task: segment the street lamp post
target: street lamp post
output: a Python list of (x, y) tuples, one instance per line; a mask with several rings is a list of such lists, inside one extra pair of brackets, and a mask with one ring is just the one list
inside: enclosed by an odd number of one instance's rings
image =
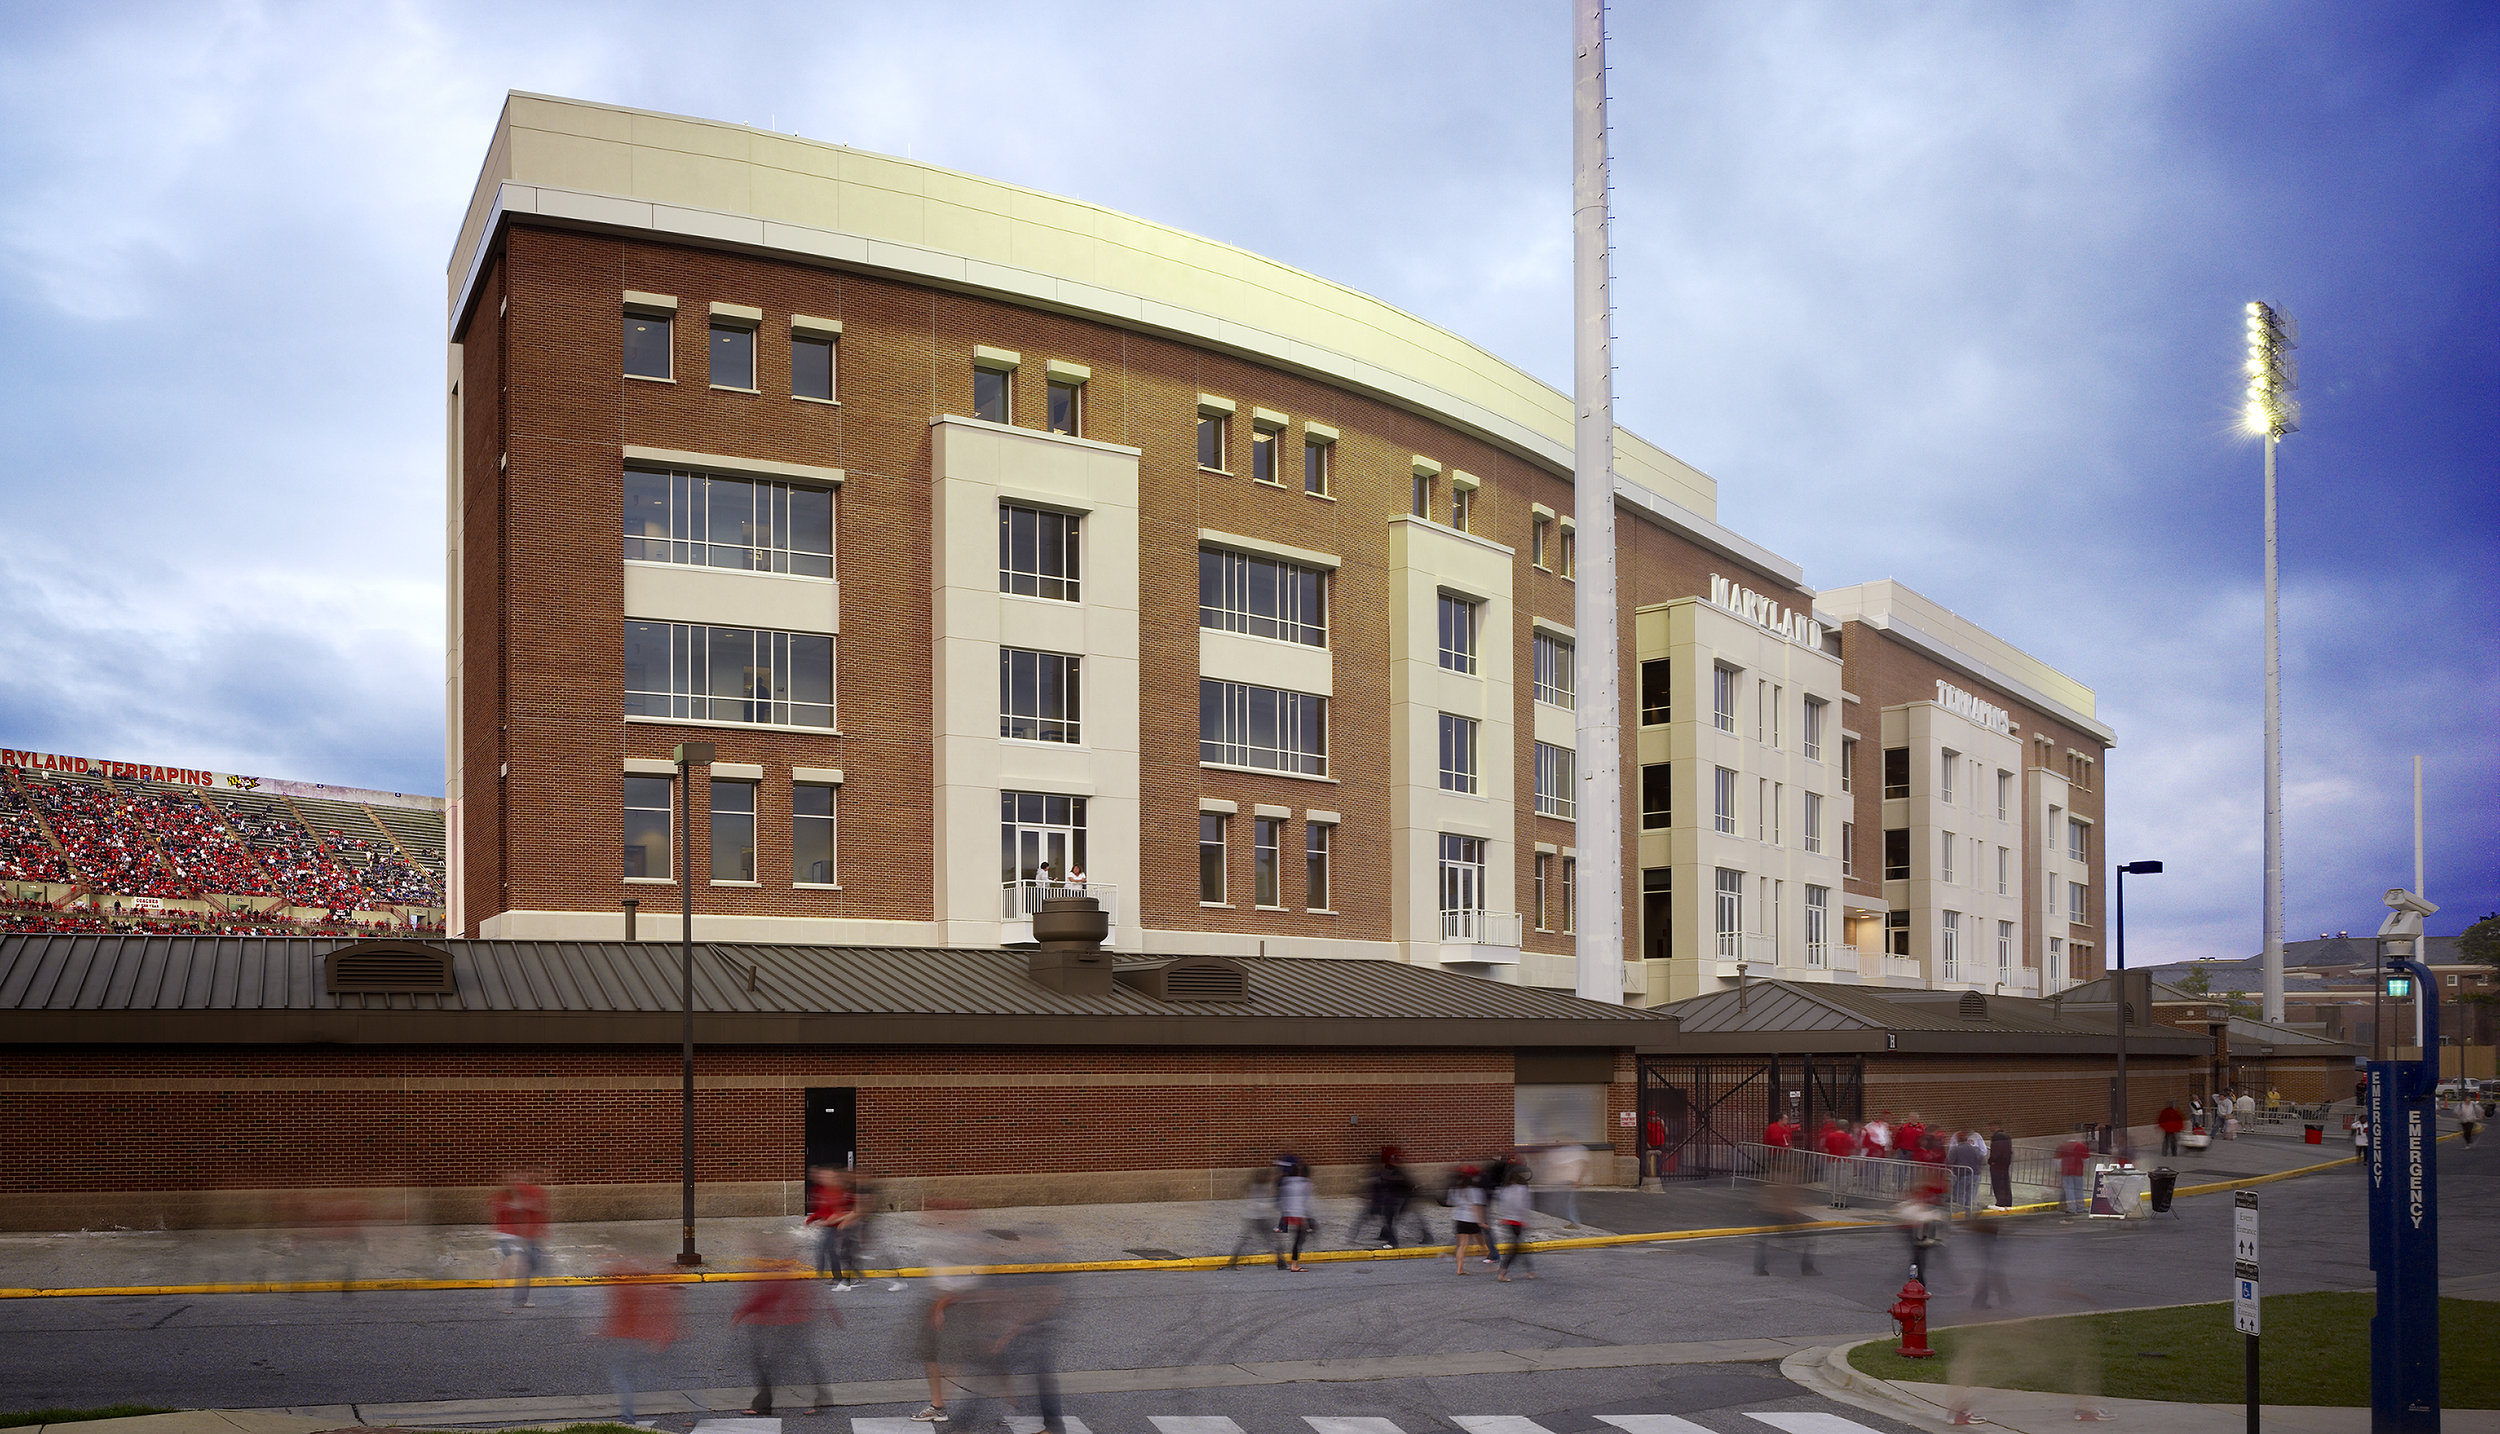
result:
[(2261, 964), (2264, 1019), (2278, 1023), (2284, 1019), (2281, 841), (2281, 735), (2277, 501), (2277, 446), (2280, 436), (2298, 430), (2298, 404), (2290, 395), (2297, 387), (2297, 367), (2289, 352), (2297, 346), (2297, 327), (2288, 316), (2258, 300), (2246, 304), (2247, 354), (2244, 366), (2247, 381), (2242, 426), (2264, 437), (2264, 621), (2265, 625), (2264, 946)]
[(2148, 860), (2122, 864), (2117, 867), (2116, 951), (2117, 969), (2113, 977), (2113, 1006), (2116, 1013), (2117, 1036), (2116, 1119), (2121, 1154), (2131, 1154), (2131, 1123), (2127, 1081), (2127, 1035), (2128, 1015), (2125, 975), (2126, 966), (2125, 879), (2129, 874), (2142, 875), (2160, 874), (2164, 870), (2162, 861)]
[(676, 1262), (685, 1267), (703, 1263), (695, 1244), (693, 956), (691, 934), (693, 887), (691, 877), (692, 824), (691, 787), (692, 769), (699, 764), (708, 767), (715, 755), (715, 743), (687, 742), (673, 749), (682, 815), (678, 836), (681, 896), (681, 1050), (682, 1106), (681, 1110), (682, 1246)]

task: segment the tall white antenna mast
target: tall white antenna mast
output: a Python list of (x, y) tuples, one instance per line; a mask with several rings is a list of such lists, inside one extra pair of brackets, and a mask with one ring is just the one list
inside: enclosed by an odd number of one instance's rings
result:
[(1614, 510), (1606, 63), (1604, 48), (1604, 0), (1575, 0), (1574, 151), (1575, 309), (1575, 422), (1574, 461), (1577, 799), (1575, 809), (1577, 870), (1576, 991), (1583, 998), (1620, 1004), (1623, 994), (1623, 867), (1619, 687)]

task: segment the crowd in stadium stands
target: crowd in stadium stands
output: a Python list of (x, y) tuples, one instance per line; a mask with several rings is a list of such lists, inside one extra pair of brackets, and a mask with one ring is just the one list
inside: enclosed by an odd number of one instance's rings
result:
[(443, 935), (444, 927), (439, 919), (400, 925), (385, 921), (358, 922), (336, 912), (327, 918), (300, 921), (261, 912), (199, 913), (125, 910), (117, 906), (100, 913), (81, 909), (56, 910), (47, 902), (0, 898), (0, 932), (45, 933), (156, 933), (198, 935), (265, 936), (330, 935), (364, 937), (384, 934)]
[(270, 808), (251, 810), (229, 806), (222, 813), (226, 826), (247, 842), (262, 862), (274, 873), (280, 888), (297, 905), (342, 909), (374, 904), (363, 892), (357, 877), (334, 862), (308, 828)]
[(46, 780), (30, 783), (30, 789), (75, 870), (77, 879), (98, 889), (141, 896), (182, 897), (194, 894), (194, 889), (168, 869), (145, 833), (149, 824), (118, 812), (114, 795), (97, 783)]
[(58, 853), (50, 845), (32, 812), (26, 808), (13, 788), (0, 788), (0, 880), (23, 881), (67, 881), (67, 870)]

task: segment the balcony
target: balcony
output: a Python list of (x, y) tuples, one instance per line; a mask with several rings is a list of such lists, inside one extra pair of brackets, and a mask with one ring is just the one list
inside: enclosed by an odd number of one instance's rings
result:
[(1914, 957), (1885, 954), (1880, 958), (1881, 966), (1880, 975), (1888, 979), (1920, 982), (1926, 978), (1922, 963)]
[(1441, 962), (1448, 963), (1518, 965), (1525, 924), (1522, 914), (1473, 910), (1446, 910), (1440, 913)]
[(1085, 896), (1093, 898), (1101, 907), (1110, 923), (1110, 930), (1105, 939), (1106, 946), (1116, 942), (1118, 922), (1118, 888), (1115, 884), (1018, 881), (1002, 883), (1000, 945), (1016, 945), (1033, 943), (1032, 916), (1046, 900), (1067, 896)]

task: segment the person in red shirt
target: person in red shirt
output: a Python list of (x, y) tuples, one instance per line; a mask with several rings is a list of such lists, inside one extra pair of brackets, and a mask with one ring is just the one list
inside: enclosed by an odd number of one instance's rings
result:
[(820, 1277), (835, 1277), (835, 1290), (851, 1289), (848, 1231), (856, 1214), (856, 1201), (846, 1172), (831, 1168), (811, 1169), (811, 1188), (806, 1224), (818, 1231), (816, 1271)]
[(1898, 1155), (1914, 1159), (1922, 1158), (1926, 1139), (1926, 1129), (1919, 1116), (1913, 1113), (1898, 1126), (1895, 1133), (1895, 1150)]
[(2063, 1185), (2064, 1209), (2069, 1215), (2086, 1213), (2088, 1166), (2092, 1149), (2082, 1138), (2076, 1137), (2059, 1146), (2057, 1156)]
[(547, 1193), (533, 1178), (535, 1172), (521, 1171), (496, 1193), (489, 1204), (504, 1268), (499, 1277), (516, 1280), (515, 1307), (531, 1307), (532, 1283), (544, 1268), (543, 1242), (548, 1215)]
[(2162, 1133), (2162, 1155), (2175, 1157), (2179, 1152), (2179, 1137), (2185, 1125), (2184, 1118), (2174, 1105), (2166, 1103), (2157, 1116), (2157, 1124)]
[(1844, 1123), (1833, 1120), (1827, 1120), (1820, 1139), (1823, 1152), (1828, 1155), (1838, 1157), (1848, 1157), (1857, 1153), (1858, 1140)]
[[(746, 1413), (757, 1417), (772, 1415), (776, 1377), (803, 1364), (815, 1387), (815, 1401), (804, 1412), (818, 1414), (827, 1399), (827, 1383), (811, 1330), (819, 1311), (818, 1287), (795, 1261), (760, 1258), (755, 1263), (767, 1276), (749, 1285), (749, 1292), (733, 1313), (731, 1324), (747, 1326), (758, 1389)], [(824, 1307), (838, 1327), (842, 1322), (837, 1311)]]
[(1653, 1111), (1646, 1119), (1643, 1129), (1645, 1161), (1649, 1178), (1663, 1179), (1663, 1161), (1668, 1132), (1663, 1118)]
[(1780, 1149), (1793, 1148), (1796, 1129), (1775, 1113), (1765, 1128), (1763, 1143), (1768, 1147)]
[(608, 1312), (600, 1333), (612, 1341), (611, 1375), (620, 1403), (620, 1422), (636, 1423), (634, 1404), (639, 1370), (648, 1357), (667, 1349), (676, 1339), (680, 1289), (656, 1271), (622, 1260), (612, 1263), (604, 1273), (610, 1282)]

